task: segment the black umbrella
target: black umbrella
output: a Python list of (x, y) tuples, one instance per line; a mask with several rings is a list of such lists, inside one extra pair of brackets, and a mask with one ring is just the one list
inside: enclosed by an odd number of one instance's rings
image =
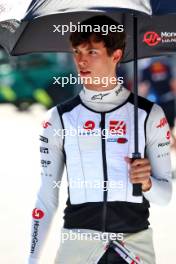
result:
[[(54, 0), (33, 0), (28, 9), (24, 14), (20, 22), (18, 17), (14, 12), (14, 17), (4, 21), (3, 11), (0, 10), (0, 44), (12, 55), (19, 55), (37, 52), (71, 52), (69, 40), (70, 31), (64, 32), (59, 32), (64, 25), (65, 31), (68, 25), (71, 30), (71, 24), (77, 25), (82, 21), (94, 15), (105, 13), (124, 25), (127, 36), (127, 45), (123, 61), (126, 62), (134, 59), (134, 52), (133, 37), (136, 29), (133, 25), (133, 20), (137, 17), (136, 23), (138, 27), (137, 31), (138, 35), (138, 58), (142, 58), (172, 53), (175, 49), (175, 42), (167, 42), (167, 38), (171, 37), (169, 33), (173, 33), (173, 37), (174, 39), (175, 25), (175, 16), (171, 14), (176, 12), (176, 3), (170, 0), (164, 5), (165, 0), (142, 0), (144, 1), (136, 0), (115, 0), (104, 1), (102, 0), (92, 1), (88, 0), (84, 1), (74, 0), (62, 0), (58, 1)], [(1, 22), (1, 15), (3, 20)]]
[[(107, 1), (99, 0), (94, 1), (64, 0), (57, 1), (53, 0), (33, 0), (21, 21), (14, 19), (0, 22), (0, 45), (4, 47), (11, 55), (19, 55), (37, 52), (71, 52), (69, 40), (70, 29), (72, 25), (78, 25), (84, 20), (95, 15), (104, 13), (124, 25), (127, 36), (126, 47), (123, 62), (134, 61), (134, 103), (135, 101), (134, 114), (135, 125), (134, 133), (135, 143), (133, 157), (135, 159), (141, 157), (138, 147), (138, 97), (137, 59), (161, 55), (167, 55), (175, 52), (176, 44), (176, 31), (175, 26), (176, 16), (173, 14), (176, 13), (176, 3), (172, 0), (142, 0), (116, 0), (118, 1), (111, 0)], [(138, 196), (142, 195), (141, 184), (135, 184), (133, 190), (133, 195)], [(63, 28), (65, 31), (63, 35)]]

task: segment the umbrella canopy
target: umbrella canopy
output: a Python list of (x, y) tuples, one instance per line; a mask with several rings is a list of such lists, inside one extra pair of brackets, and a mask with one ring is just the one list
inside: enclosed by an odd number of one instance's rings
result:
[[(74, 26), (78, 26), (84, 20), (94, 15), (105, 13), (123, 25), (127, 35), (127, 44), (124, 57), (123, 62), (133, 60), (134, 56), (133, 38), (134, 34), (133, 17), (134, 12), (138, 17), (138, 58), (148, 57), (167, 54), (175, 52), (176, 42), (175, 16), (170, 14), (176, 11), (176, 3), (170, 0), (166, 4), (164, 0), (156, 1), (142, 0), (116, 0), (103, 1), (101, 0), (93, 1), (88, 0), (84, 1), (74, 0), (35, 0), (31, 2), (27, 11), (20, 12), (20, 15), (15, 12), (11, 20), (0, 21), (0, 45), (4, 47), (11, 55), (18, 55), (39, 52), (71, 52), (69, 40), (70, 31), (74, 30)], [(2, 7), (2, 18), (9, 18), (8, 11), (5, 17)], [(21, 16), (21, 22), (15, 18)], [(159, 14), (166, 14), (163, 16), (155, 16)], [(30, 2), (27, 0), (26, 5)]]

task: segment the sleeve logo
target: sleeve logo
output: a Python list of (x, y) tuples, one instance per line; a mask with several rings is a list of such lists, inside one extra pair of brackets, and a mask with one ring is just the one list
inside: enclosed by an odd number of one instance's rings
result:
[(32, 216), (33, 218), (38, 220), (43, 218), (44, 216), (44, 212), (41, 210), (37, 208), (35, 208), (32, 212)]

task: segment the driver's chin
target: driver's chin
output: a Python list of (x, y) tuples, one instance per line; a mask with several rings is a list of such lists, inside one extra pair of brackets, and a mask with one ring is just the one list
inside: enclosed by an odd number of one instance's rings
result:
[(93, 84), (83, 83), (84, 87), (86, 87), (88, 89), (97, 91), (101, 90), (99, 89), (103, 87), (99, 84)]

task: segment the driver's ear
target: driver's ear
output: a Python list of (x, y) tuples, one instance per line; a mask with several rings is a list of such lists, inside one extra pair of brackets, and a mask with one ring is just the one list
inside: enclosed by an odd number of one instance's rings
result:
[(123, 55), (123, 53), (122, 49), (118, 49), (114, 51), (113, 54), (113, 61), (115, 64), (119, 63)]

